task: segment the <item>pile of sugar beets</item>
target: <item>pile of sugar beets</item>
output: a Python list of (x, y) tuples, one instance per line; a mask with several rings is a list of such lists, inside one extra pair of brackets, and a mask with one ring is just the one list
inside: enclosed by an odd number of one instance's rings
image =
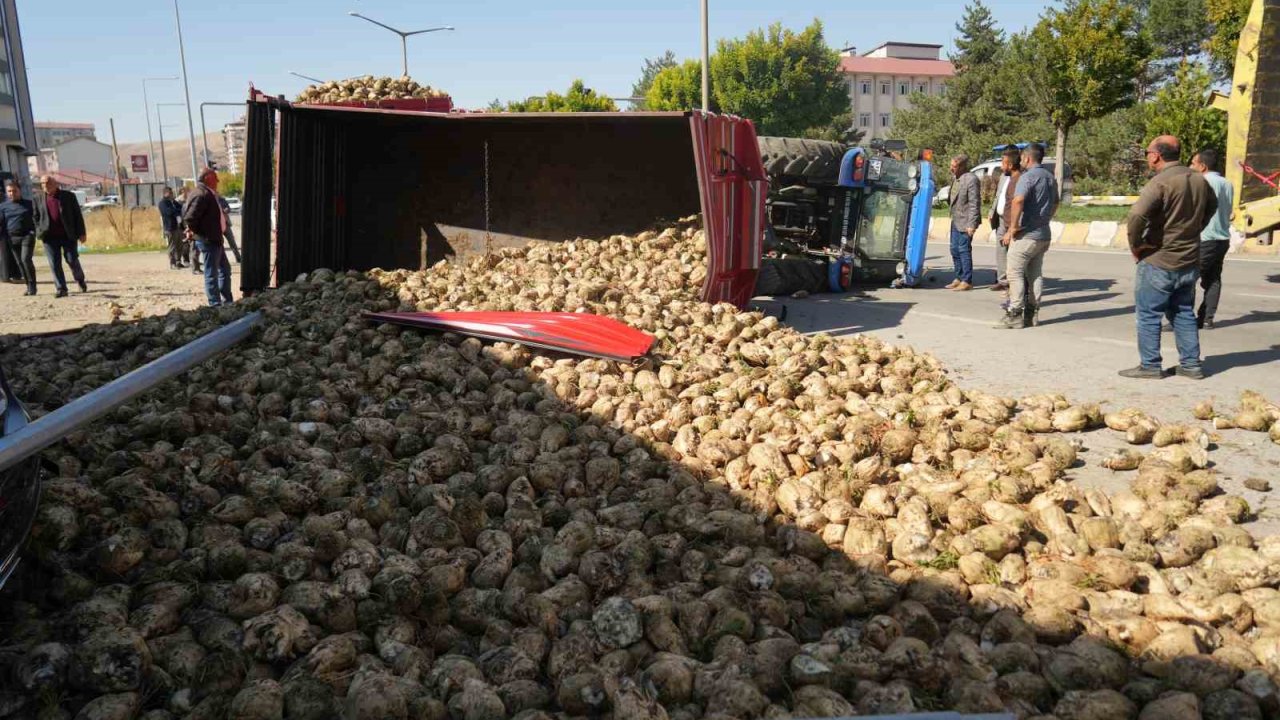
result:
[[(1040, 396), (1016, 401), (954, 386), (935, 358), (873, 339), (803, 336), (768, 317), (695, 300), (706, 269), (702, 233), (688, 221), (664, 231), (503, 251), (418, 272), (314, 273), (231, 307), (185, 312), (7, 347), (0, 357), (21, 398), (47, 411), (254, 308), (269, 318), (253, 339), (46, 451), (58, 470), (48, 483), (23, 574), (0, 597), (0, 718), (293, 719), (800, 718), (945, 709), (1066, 720), (1262, 719), (1280, 714), (1280, 538), (1256, 539), (1238, 525), (1252, 512), (1243, 498), (1222, 493), (1199, 429), (1160, 430), (1159, 447), (1124, 454), (1132, 489), (1111, 496), (1072, 485), (1083, 430), (1142, 426), (1151, 418)], [(361, 310), (583, 310), (616, 317), (658, 338), (644, 364), (552, 357), (523, 347), (369, 324)], [(1275, 423), (1277, 408), (1254, 396), (1247, 411)]]

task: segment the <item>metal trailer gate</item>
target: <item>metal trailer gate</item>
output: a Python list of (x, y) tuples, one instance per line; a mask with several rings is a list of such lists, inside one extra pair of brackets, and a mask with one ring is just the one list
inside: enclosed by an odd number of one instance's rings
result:
[[(437, 113), (294, 104), (253, 91), (249, 103), (243, 239), (245, 250), (241, 289), (253, 293), (315, 269), (424, 268), (446, 257), (537, 240), (555, 241), (633, 233), (700, 212), (705, 217), (711, 263), (705, 298), (746, 304), (759, 263), (766, 181), (751, 123), (737, 118), (699, 113)], [(278, 200), (273, 237), (271, 198)]]

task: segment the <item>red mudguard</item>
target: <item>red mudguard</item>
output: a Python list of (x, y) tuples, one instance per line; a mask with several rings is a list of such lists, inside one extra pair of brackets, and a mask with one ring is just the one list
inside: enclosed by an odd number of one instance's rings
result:
[(364, 313), (365, 318), (374, 321), (456, 333), (490, 340), (512, 342), (534, 347), (577, 355), (629, 362), (645, 355), (654, 343), (653, 337), (613, 319), (593, 314), (556, 312), (447, 312), (433, 313), (390, 312), (386, 313)]

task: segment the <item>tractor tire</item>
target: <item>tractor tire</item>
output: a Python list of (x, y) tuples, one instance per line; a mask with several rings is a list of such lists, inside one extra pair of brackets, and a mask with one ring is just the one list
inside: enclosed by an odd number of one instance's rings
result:
[(812, 293), (823, 293), (829, 291), (828, 263), (818, 262), (804, 258), (764, 258), (757, 277), (754, 295), (785, 296), (802, 290)]
[(846, 146), (840, 143), (826, 141), (779, 137), (759, 137), (758, 142), (764, 166), (769, 177), (797, 177), (806, 179), (812, 185), (835, 185), (838, 179), (840, 164), (846, 152)]

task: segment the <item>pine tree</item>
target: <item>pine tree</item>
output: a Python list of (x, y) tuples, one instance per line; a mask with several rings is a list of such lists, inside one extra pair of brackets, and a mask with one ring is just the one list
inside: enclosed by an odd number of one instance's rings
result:
[(988, 65), (996, 60), (1005, 42), (1004, 34), (998, 27), (991, 11), (981, 0), (976, 0), (973, 4), (966, 6), (962, 19), (955, 27), (960, 36), (955, 40), (956, 51), (949, 56), (958, 73), (962, 73)]

